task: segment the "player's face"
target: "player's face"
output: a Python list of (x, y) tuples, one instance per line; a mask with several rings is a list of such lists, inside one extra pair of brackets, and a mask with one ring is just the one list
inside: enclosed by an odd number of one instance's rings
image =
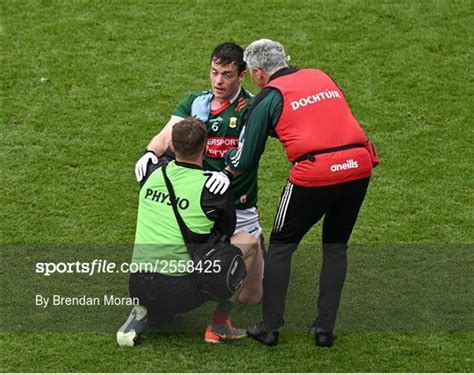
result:
[(210, 79), (214, 96), (215, 99), (222, 100), (229, 100), (236, 94), (239, 89), (241, 81), (245, 78), (245, 71), (239, 74), (238, 71), (237, 66), (233, 63), (226, 65), (222, 65), (212, 61), (211, 64), (210, 75)]

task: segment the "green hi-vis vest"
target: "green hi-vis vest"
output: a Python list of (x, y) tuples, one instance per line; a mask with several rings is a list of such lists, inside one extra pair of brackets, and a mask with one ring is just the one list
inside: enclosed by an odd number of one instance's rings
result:
[[(189, 273), (185, 270), (190, 265), (191, 259), (186, 247), (170, 201), (169, 194), (160, 167), (150, 175), (140, 190), (135, 242), (132, 258), (134, 272), (156, 272), (176, 276), (181, 276)], [(208, 219), (201, 206), (201, 197), (207, 177), (203, 175), (204, 170), (181, 167), (171, 161), (167, 167), (167, 174), (174, 188), (179, 212), (188, 228), (196, 234), (210, 234), (215, 222)]]

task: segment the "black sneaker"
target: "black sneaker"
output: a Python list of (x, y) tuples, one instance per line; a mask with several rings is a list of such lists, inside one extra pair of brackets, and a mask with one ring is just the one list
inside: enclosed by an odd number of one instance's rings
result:
[(248, 329), (247, 330), (247, 335), (258, 341), (263, 344), (269, 346), (276, 346), (278, 342), (279, 335), (279, 331), (265, 331), (262, 323), (260, 323)]
[(316, 330), (315, 335), (315, 340), (316, 346), (323, 347), (328, 347), (326, 348), (332, 347), (332, 346), (334, 342), (335, 336), (333, 332), (321, 331)]

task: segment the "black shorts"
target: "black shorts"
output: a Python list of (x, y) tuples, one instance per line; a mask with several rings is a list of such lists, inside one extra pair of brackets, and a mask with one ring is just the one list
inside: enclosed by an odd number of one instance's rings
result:
[(183, 276), (170, 276), (158, 273), (131, 273), (129, 279), (129, 289), (130, 297), (139, 299), (141, 305), (145, 306), (148, 311), (148, 324), (153, 325), (166, 323), (172, 320), (177, 313), (184, 313), (193, 310), (201, 305), (209, 299), (201, 292), (197, 274), (190, 274)]

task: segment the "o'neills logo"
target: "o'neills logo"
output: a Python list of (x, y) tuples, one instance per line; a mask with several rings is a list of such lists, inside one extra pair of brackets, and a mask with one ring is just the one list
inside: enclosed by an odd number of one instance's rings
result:
[(330, 166), (330, 170), (333, 172), (335, 172), (343, 170), (354, 169), (359, 167), (358, 162), (352, 159), (350, 159), (345, 162), (346, 163), (340, 164), (334, 164)]
[(316, 104), (327, 99), (332, 99), (334, 98), (341, 99), (341, 94), (337, 91), (333, 91), (326, 90), (321, 92), (310, 95), (304, 98), (301, 98), (295, 101), (292, 101), (290, 104), (293, 110), (295, 111), (301, 107), (304, 107), (308, 105)]

